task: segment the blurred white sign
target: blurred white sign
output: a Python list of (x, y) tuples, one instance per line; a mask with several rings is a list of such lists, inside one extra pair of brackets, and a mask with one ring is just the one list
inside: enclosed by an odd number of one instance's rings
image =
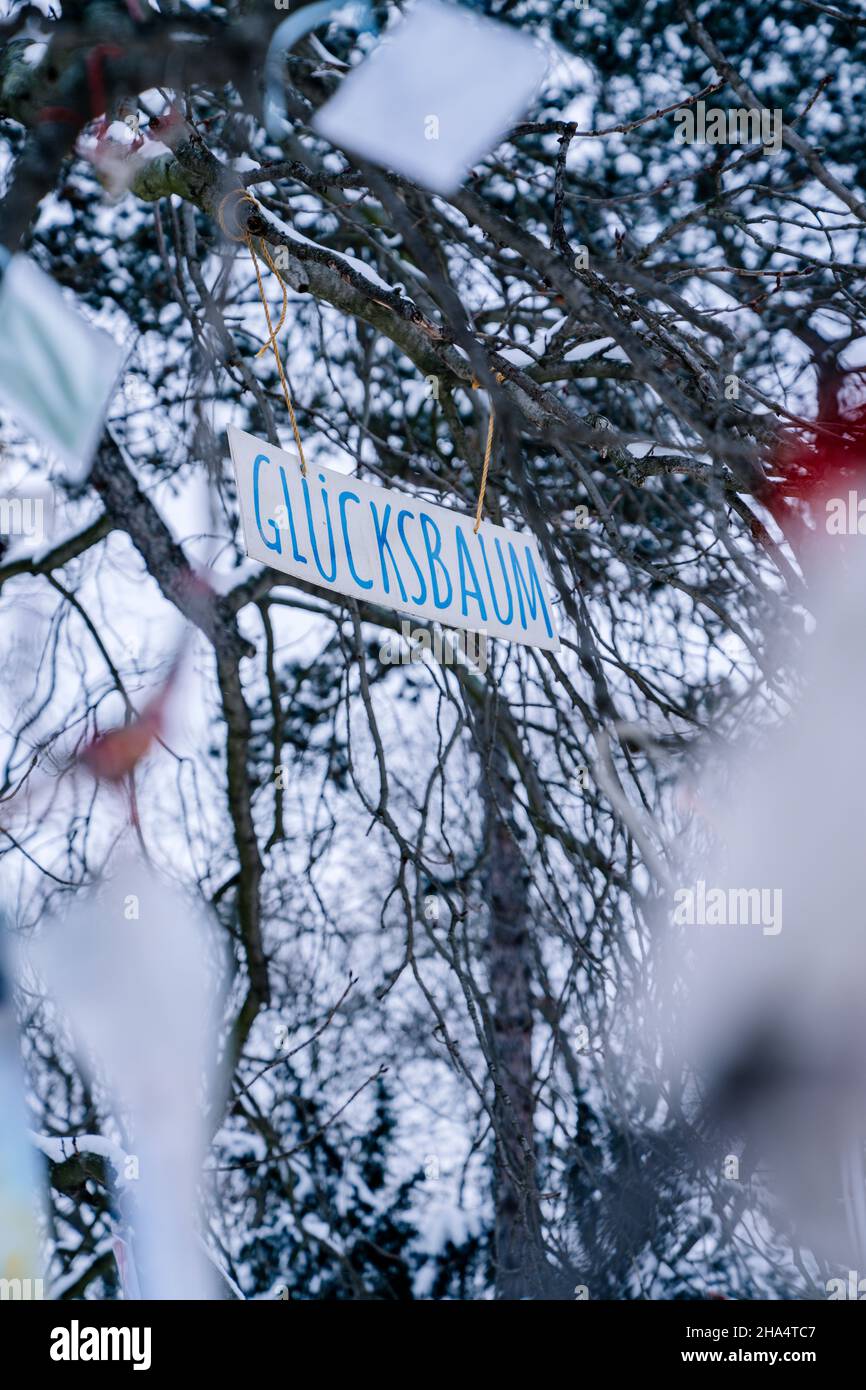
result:
[(541, 46), (517, 30), (438, 0), (419, 0), (409, 14), (342, 83), (338, 91), (315, 116), (313, 127), (331, 142), (381, 164), (434, 191), (448, 196), (458, 188), (470, 168), (484, 156), (528, 105), (545, 75), (547, 61)]
[(19, 1047), (15, 1019), (8, 985), (0, 964), (0, 1143), (0, 1300), (8, 1298), (26, 1299), (42, 1297), (42, 1265), (37, 1224), (37, 1195), (40, 1191), (42, 1174), (27, 1128), (27, 1114), (19, 1063)]
[(83, 476), (98, 442), (108, 401), (121, 367), (122, 350), (110, 335), (94, 327), (69, 304), (54, 281), (30, 259), (17, 254), (10, 260), (0, 282), (0, 403), (29, 431), (63, 460), (73, 480)]
[(213, 1270), (202, 1253), (197, 1234), (198, 1187), (207, 1140), (201, 1105), (215, 1083), (219, 1009), (213, 978), (216, 959), (210, 921), (179, 889), (156, 875), (135, 852), (116, 849), (109, 873), (94, 889), (82, 893), (31, 947), (36, 968), (68, 1019), (80, 1053), (94, 1074), (106, 1082), (129, 1128), (132, 1170), (123, 1174), (134, 1234), (134, 1255), (141, 1292), (144, 1299), (200, 1299), (214, 1297)]

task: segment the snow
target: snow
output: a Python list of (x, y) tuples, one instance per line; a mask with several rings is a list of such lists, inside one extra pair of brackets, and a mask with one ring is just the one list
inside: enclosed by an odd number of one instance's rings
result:
[(392, 169), (434, 191), (447, 196), (455, 191), (472, 165), (482, 158), (528, 105), (545, 75), (547, 60), (538, 44), (511, 28), (435, 0), (418, 0), (409, 14), (343, 82), (336, 94), (315, 116), (313, 127), (331, 142)]
[(100, 1135), (90, 1134), (66, 1136), (44, 1136), (29, 1130), (30, 1138), (34, 1145), (53, 1162), (58, 1164), (64, 1162), (77, 1153), (88, 1153), (105, 1158), (113, 1167), (116, 1184), (121, 1188), (127, 1181), (125, 1174), (127, 1156), (120, 1146)]
[[(68, 1290), (76, 1286), (81, 1276), (81, 1269), (78, 1262), (74, 1262), (65, 1274), (51, 1278), (50, 1293), (53, 1302), (64, 1298)], [(110, 1235), (97, 1241), (94, 1246), (91, 1259), (97, 1260), (108, 1252), (114, 1253), (115, 1240)]]
[(282, 235), (291, 241), (318, 249), (334, 260), (343, 263), (362, 276), (375, 288), (386, 291), (391, 294), (398, 292), (379, 276), (373, 268), (358, 258), (348, 253), (336, 251), (331, 248), (313, 240), (300, 233), (274, 214), (260, 207), (260, 215)]

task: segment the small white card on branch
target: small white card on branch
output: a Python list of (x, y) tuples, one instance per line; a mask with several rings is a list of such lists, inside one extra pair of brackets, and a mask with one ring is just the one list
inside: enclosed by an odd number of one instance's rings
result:
[(94, 327), (70, 305), (53, 280), (28, 258), (18, 254), (10, 259), (0, 284), (0, 403), (29, 431), (62, 460), (73, 480), (78, 480), (86, 470), (98, 442), (108, 401), (121, 367), (122, 349), (108, 333)]
[(313, 127), (331, 142), (389, 168), (434, 191), (447, 196), (458, 188), (470, 168), (494, 147), (498, 139), (527, 107), (544, 76), (548, 64), (541, 46), (515, 29), (438, 0), (419, 0), (409, 14), (344, 81), (337, 92), (316, 115)]

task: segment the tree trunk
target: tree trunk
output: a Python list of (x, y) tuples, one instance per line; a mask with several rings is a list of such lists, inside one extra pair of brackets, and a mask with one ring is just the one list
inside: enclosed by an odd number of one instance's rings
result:
[(496, 1085), (494, 1105), (496, 1140), (494, 1177), (496, 1298), (515, 1299), (538, 1294), (542, 1290), (544, 1262), (540, 1236), (540, 1218), (535, 1169), (533, 1109), (531, 962), (529, 946), (529, 910), (527, 877), (511, 822), (513, 788), (508, 773), (507, 757), (496, 744), (494, 727), (493, 744), (482, 782), (485, 804), (485, 898), (489, 916), (487, 945)]

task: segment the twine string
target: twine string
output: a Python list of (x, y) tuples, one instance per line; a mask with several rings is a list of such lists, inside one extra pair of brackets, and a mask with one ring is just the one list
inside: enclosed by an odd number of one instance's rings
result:
[[(480, 528), (487, 485), (495, 431), (495, 413), (491, 407), (489, 419), (487, 436), (474, 524), (474, 534), (477, 534)], [(496, 376), (497, 382), (502, 383), (505, 379), (504, 375), (497, 371)], [(479, 389), (480, 384), (474, 377), (471, 384), (473, 390)]]
[[(257, 358), (270, 347), (273, 353), (292, 427), (303, 476), (307, 476), (307, 466), (299, 429), (282, 361), (277, 344), (277, 337), (285, 322), (288, 304), (288, 288), (263, 239), (259, 238), (261, 256), (280, 284), (283, 297), (279, 321), (274, 328), (264, 288), (263, 279), (252, 235), (247, 227), (243, 227), (236, 221), (237, 231), (231, 231), (225, 223), (225, 207), (231, 199), (249, 203), (258, 210), (259, 204), (245, 189), (236, 187), (228, 191), (220, 202), (217, 215), (222, 232), (230, 239), (247, 245), (254, 269), (268, 330), (267, 337), (256, 355)], [(491, 406), (474, 523), (474, 534), (478, 533), (482, 519), (495, 433), (495, 412)], [(496, 381), (501, 383), (506, 379), (502, 373), (496, 372)], [(471, 384), (473, 390), (479, 389), (480, 383), (473, 378)]]
[(286, 285), (263, 239), (259, 238), (261, 254), (269, 268), (276, 276), (282, 291), (282, 303), (279, 321), (274, 329), (266, 296), (259, 262), (255, 249), (252, 235), (246, 227), (232, 233), (226, 225), (224, 211), (229, 200), (236, 197), (239, 202), (248, 202), (258, 210), (259, 206), (255, 199), (242, 188), (232, 188), (221, 200), (217, 215), (221, 229), (229, 239), (247, 244), (256, 276), (258, 288), (268, 328), (268, 336), (257, 354), (257, 358), (270, 347), (273, 353), (290, 419), (303, 477), (307, 475), (307, 466), (299, 429), (280, 353), (277, 344), (277, 337), (286, 319), (288, 303), (288, 293)]

